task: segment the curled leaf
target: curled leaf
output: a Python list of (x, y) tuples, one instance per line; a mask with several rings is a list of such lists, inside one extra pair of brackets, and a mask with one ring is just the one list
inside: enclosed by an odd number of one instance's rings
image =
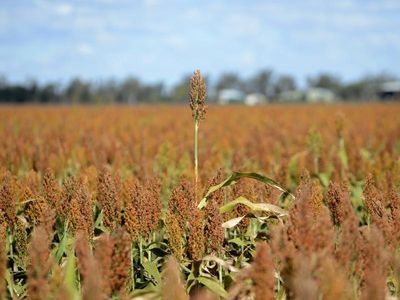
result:
[(232, 211), (238, 204), (242, 204), (248, 207), (251, 211), (252, 212), (256, 212), (258, 211), (271, 213), (276, 215), (280, 217), (286, 216), (288, 215), (287, 211), (286, 211), (278, 206), (272, 204), (264, 203), (254, 203), (250, 201), (244, 197), (241, 196), (219, 208), (220, 213), (226, 213)]
[(235, 184), (239, 179), (244, 178), (251, 178), (269, 185), (277, 189), (283, 193), (283, 195), (289, 195), (295, 198), (290, 192), (280, 186), (277, 182), (270, 178), (257, 173), (251, 172), (233, 172), (228, 178), (219, 184), (211, 187), (203, 198), (198, 205), (198, 209), (203, 209), (207, 204), (209, 195), (222, 188)]

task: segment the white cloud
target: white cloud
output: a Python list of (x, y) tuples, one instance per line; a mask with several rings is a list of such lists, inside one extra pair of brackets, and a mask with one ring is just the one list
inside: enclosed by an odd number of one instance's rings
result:
[(145, 6), (150, 7), (154, 7), (158, 5), (159, 5), (160, 1), (158, 0), (144, 0), (144, 2)]
[(181, 50), (186, 48), (186, 42), (184, 38), (180, 36), (176, 35), (170, 35), (166, 36), (164, 40), (165, 40), (166, 44), (178, 50)]
[(45, 11), (62, 16), (66, 16), (71, 14), (73, 10), (73, 6), (69, 3), (63, 2), (56, 3), (52, 1), (44, 0), (35, 0), (33, 3), (39, 8), (44, 11)]
[(251, 66), (255, 64), (256, 60), (254, 53), (253, 53), (250, 51), (245, 51), (242, 56), (242, 60), (243, 64), (247, 66)]
[(55, 10), (56, 14), (64, 16), (71, 14), (72, 10), (73, 12), (73, 8), (70, 4), (66, 3), (60, 3), (62, 4), (57, 4), (54, 8), (54, 12)]
[(239, 35), (256, 35), (260, 33), (261, 29), (261, 23), (257, 16), (255, 15), (240, 13), (241, 14), (236, 13), (232, 14), (227, 17), (227, 24), (226, 24), (229, 30)]
[(84, 56), (88, 56), (94, 53), (94, 51), (91, 45), (84, 43), (80, 43), (82, 44), (78, 44), (76, 49), (79, 54)]

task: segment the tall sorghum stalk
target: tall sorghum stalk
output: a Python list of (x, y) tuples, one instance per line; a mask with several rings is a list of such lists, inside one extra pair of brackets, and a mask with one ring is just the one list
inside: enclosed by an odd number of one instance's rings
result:
[(205, 81), (201, 74), (199, 70), (196, 70), (191, 78), (189, 95), (190, 101), (190, 106), (192, 110), (192, 115), (195, 122), (194, 131), (194, 159), (195, 179), (196, 189), (197, 191), (198, 177), (198, 136), (199, 122), (205, 118), (206, 110), (205, 100), (206, 96), (206, 86)]

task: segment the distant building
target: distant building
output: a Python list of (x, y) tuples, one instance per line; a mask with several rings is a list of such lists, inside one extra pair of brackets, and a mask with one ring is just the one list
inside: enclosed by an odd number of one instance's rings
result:
[(311, 103), (322, 102), (327, 103), (334, 102), (335, 98), (336, 98), (334, 93), (331, 90), (323, 88), (311, 88), (305, 91), (305, 101)]
[(304, 101), (304, 92), (298, 90), (294, 90), (292, 91), (286, 91), (279, 94), (278, 99), (281, 102), (299, 102)]
[(383, 83), (379, 92), (379, 98), (383, 100), (400, 100), (400, 81), (389, 81), (391, 82), (387, 82)]
[(336, 99), (335, 94), (331, 91), (327, 89), (321, 88), (310, 88), (302, 92), (301, 90), (286, 91), (280, 94), (278, 98), (280, 102), (299, 102), (318, 103), (316, 102), (328, 103), (332, 102)]
[(252, 94), (248, 94), (245, 98), (245, 104), (248, 105), (252, 106), (255, 105), (263, 104), (267, 102), (267, 99), (265, 95), (260, 93), (250, 93)]
[(218, 97), (218, 102), (221, 104), (243, 104), (245, 101), (245, 96), (240, 90), (232, 89), (224, 89), (220, 91)]

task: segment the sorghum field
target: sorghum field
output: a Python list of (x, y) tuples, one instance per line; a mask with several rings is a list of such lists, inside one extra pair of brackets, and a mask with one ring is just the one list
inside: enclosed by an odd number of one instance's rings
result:
[[(229, 106), (209, 106), (203, 111), (194, 105), (193, 114), (188, 106), (85, 107), (0, 107), (0, 299), (308, 299), (398, 299), (400, 293), (400, 104), (331, 105), (273, 105), (257, 107)], [(198, 178), (195, 171), (194, 123), (198, 124)]]

